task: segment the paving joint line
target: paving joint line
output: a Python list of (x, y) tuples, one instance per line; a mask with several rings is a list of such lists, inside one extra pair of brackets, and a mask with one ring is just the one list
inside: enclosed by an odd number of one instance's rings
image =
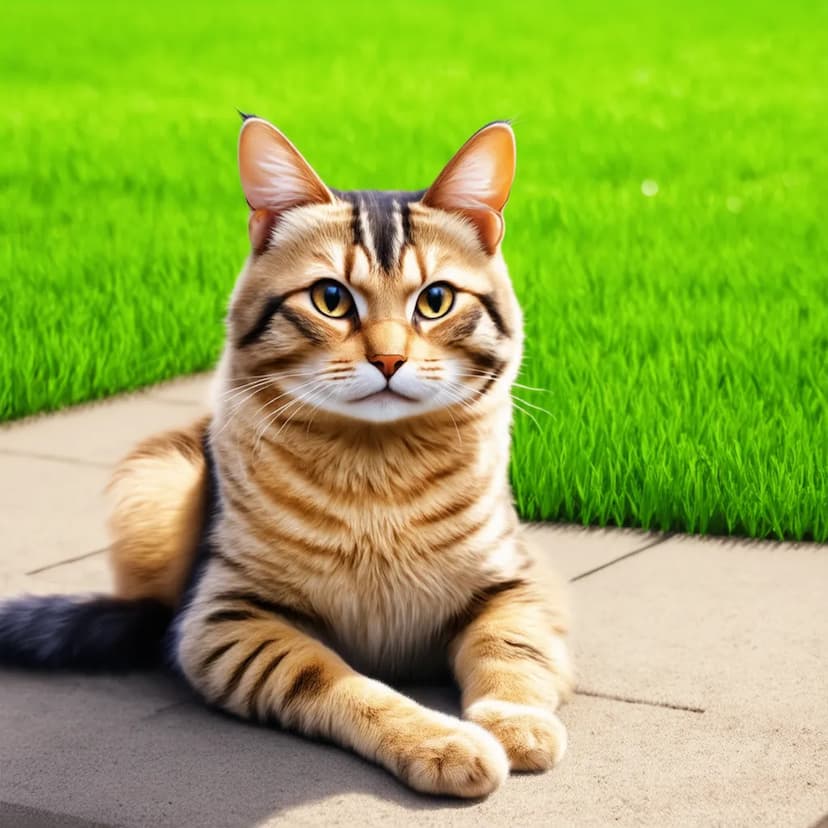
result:
[(63, 828), (119, 828), (115, 824), (92, 821), (61, 811), (52, 811), (33, 806), (13, 802), (3, 799), (0, 803), (0, 825), (10, 825), (25, 826), (29, 828), (44, 826), (63, 826)]
[(579, 689), (575, 691), (576, 695), (615, 701), (631, 704), (658, 707), (697, 714), (702, 714), (706, 712), (705, 709), (688, 705), (683, 705), (629, 697), (613, 694), (602, 693), (588, 690)]
[(593, 568), (570, 579), (570, 584), (594, 574), (615, 564), (653, 548), (665, 542), (672, 537), (674, 533), (667, 533), (659, 538), (637, 549), (633, 550), (605, 563)]
[(157, 709), (141, 717), (141, 721), (147, 721), (155, 719), (157, 717), (161, 716), (171, 710), (190, 705), (191, 704), (190, 700), (181, 700), (164, 705)]
[(89, 467), (104, 468), (108, 469), (113, 467), (114, 464), (97, 461), (85, 460), (81, 458), (76, 458), (60, 455), (54, 455), (45, 453), (33, 452), (12, 449), (0, 448), (0, 454), (24, 458), (35, 459), (64, 463)]
[(25, 573), (26, 576), (36, 575), (59, 567), (95, 556), (108, 551), (108, 546), (67, 559), (62, 560), (54, 563), (48, 564)]

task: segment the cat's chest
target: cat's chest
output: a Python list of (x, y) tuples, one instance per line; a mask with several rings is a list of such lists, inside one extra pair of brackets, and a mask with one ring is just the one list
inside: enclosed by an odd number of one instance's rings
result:
[(461, 613), (472, 591), (471, 575), (444, 577), (438, 568), (421, 563), (419, 567), (407, 563), (401, 554), (402, 560), (390, 561), (386, 558), (368, 560), (309, 578), (302, 589), (317, 615), (325, 620), (336, 649), (358, 669), (383, 675), (411, 675), (427, 673), (442, 660), (442, 645), (454, 618)]
[(491, 512), (487, 517), (491, 526), (484, 525), (465, 542), (441, 544), (452, 538), (444, 534), (433, 536), (409, 526), (390, 528), (378, 519), (370, 532), (354, 533), (349, 542), (353, 544), (350, 554), (328, 568), (307, 573), (302, 588), (306, 598), (317, 614), (327, 622), (337, 649), (357, 668), (383, 675), (423, 675), (442, 665), (448, 639), (475, 594), (497, 570), (496, 578), (506, 574), (499, 563), (490, 566), (493, 559), (513, 560), (512, 540), (492, 541), (497, 537), (499, 522)]
[(376, 500), (349, 504), (347, 511), (334, 499), (318, 498), (312, 516), (298, 515), (292, 505), (274, 497), (253, 501), (254, 508), (228, 515), (219, 532), (221, 546), (238, 550), (258, 582), (256, 586), (322, 620), (336, 648), (358, 669), (384, 674), (421, 674), (434, 664), (454, 620), (463, 613), (475, 593), (511, 559), (508, 531), (513, 516), (510, 502), (497, 487), (469, 486), (396, 503)]

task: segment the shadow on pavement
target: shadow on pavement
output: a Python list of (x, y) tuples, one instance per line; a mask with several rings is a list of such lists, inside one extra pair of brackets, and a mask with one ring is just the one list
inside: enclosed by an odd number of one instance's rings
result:
[[(251, 725), (207, 709), (180, 682), (162, 674), (105, 677), (25, 673), (0, 670), (0, 804), (0, 824), (59, 825), (58, 815), (67, 815), (65, 825), (149, 825), (250, 826), (311, 803), (330, 799), (331, 821), (335, 823), (338, 795), (358, 793), (370, 800), (391, 801), (410, 811), (465, 808), (469, 803), (419, 796), (398, 783), (385, 771), (341, 749), (276, 730)], [(421, 702), (446, 712), (457, 713), (457, 694), (453, 688), (424, 686), (406, 689)]]

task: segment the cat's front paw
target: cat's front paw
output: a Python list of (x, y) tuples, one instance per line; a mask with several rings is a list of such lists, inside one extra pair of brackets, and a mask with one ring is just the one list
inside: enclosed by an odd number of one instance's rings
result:
[(467, 798), (478, 798), (490, 794), (505, 780), (509, 771), (509, 762), (502, 746), (490, 733), (474, 724), (444, 717), (450, 724), (436, 733), (432, 731), (416, 741), (402, 756), (398, 766), (398, 774), (408, 785), (421, 792)]
[(554, 766), (562, 757), (567, 747), (567, 733), (564, 725), (555, 714), (543, 708), (490, 699), (485, 699), (472, 704), (465, 712), (465, 718), (480, 725), (494, 735), (507, 752), (512, 771), (544, 771)]

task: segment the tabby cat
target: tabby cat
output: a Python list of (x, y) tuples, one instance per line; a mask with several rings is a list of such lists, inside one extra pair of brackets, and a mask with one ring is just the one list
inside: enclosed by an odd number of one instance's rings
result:
[[(544, 770), (555, 764), (565, 750), (566, 731), (554, 712), (571, 691), (572, 679), (565, 641), (567, 618), (560, 589), (542, 574), (524, 544), (508, 486), (512, 385), (521, 361), (522, 321), (501, 252), (503, 213), (515, 172), (515, 141), (508, 123), (491, 123), (470, 138), (427, 190), (415, 192), (338, 191), (327, 187), (286, 137), (262, 118), (245, 116), (239, 146), (241, 180), (250, 211), (251, 251), (232, 296), (212, 415), (185, 430), (148, 439), (120, 464), (113, 479), (112, 556), (117, 596), (22, 598), (0, 606), (0, 662), (34, 666), (112, 669), (143, 665), (163, 651), (207, 702), (237, 715), (334, 741), (381, 765), (418, 791), (467, 797), (488, 795), (513, 770)], [(422, 707), (382, 681), (436, 676), (448, 668), (461, 688), (463, 720)]]

